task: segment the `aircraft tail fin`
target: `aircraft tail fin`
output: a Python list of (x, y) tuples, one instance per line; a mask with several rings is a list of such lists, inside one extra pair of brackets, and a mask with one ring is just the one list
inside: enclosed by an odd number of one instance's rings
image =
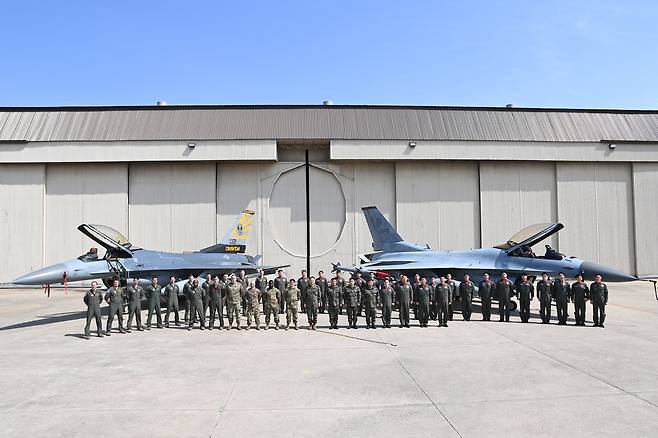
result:
[(395, 229), (385, 217), (381, 213), (376, 206), (362, 207), (373, 241), (373, 249), (376, 251), (414, 251), (423, 250), (424, 248), (418, 246), (404, 241)]
[(252, 210), (245, 209), (236, 219), (234, 223), (230, 226), (222, 240), (217, 244), (200, 250), (199, 252), (210, 253), (244, 253), (246, 250), (246, 244), (255, 214), (256, 213)]

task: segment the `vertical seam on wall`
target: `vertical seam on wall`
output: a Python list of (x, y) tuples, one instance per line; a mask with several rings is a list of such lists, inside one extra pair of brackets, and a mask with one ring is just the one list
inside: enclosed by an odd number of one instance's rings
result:
[(483, 222), (482, 213), (483, 215), (482, 198), (481, 186), (482, 188), (481, 179), (481, 161), (477, 160), (477, 169), (478, 201), (479, 213), (478, 211), (479, 221), (479, 248), (482, 248), (483, 244), (483, 231), (482, 226)]
[(217, 161), (214, 161), (215, 178), (214, 185), (214, 201), (215, 205), (214, 218), (215, 225), (214, 230), (215, 237), (213, 242), (217, 243), (219, 234), (218, 233), (218, 204), (217, 200), (218, 196), (217, 197), (218, 189), (218, 168)]
[(124, 224), (128, 239), (130, 241), (132, 240), (131, 236), (130, 223), (130, 163), (126, 163), (126, 181), (127, 185), (126, 190), (126, 197), (127, 202), (126, 207), (126, 223)]
[[(357, 189), (356, 191), (358, 169), (360, 165), (359, 161), (352, 164), (353, 171), (352, 190), (351, 210), (352, 212), (351, 216), (352, 226), (352, 255), (351, 253), (352, 260), (356, 261), (356, 256), (359, 251), (357, 247), (359, 243), (359, 238), (360, 236), (357, 229), (357, 208), (358, 210), (356, 195)], [(348, 206), (346, 204), (346, 212)]]
[(47, 176), (49, 165), (44, 163), (44, 176), (42, 198), (42, 211), (43, 215), (42, 228), (42, 267), (46, 266), (47, 242), (46, 244), (47, 222), (48, 218), (47, 213)]
[(597, 163), (593, 163), (594, 196), (595, 210), (596, 213), (595, 218), (596, 247), (597, 257), (597, 263), (601, 262), (600, 261), (600, 247), (599, 224), (598, 190), (597, 169)]
[(635, 190), (635, 167), (636, 163), (629, 163), (630, 169), (631, 183), (630, 188), (631, 194), (632, 210), (631, 219), (633, 223), (632, 227), (633, 237), (632, 241), (633, 243), (633, 251), (634, 259), (632, 265), (634, 269), (634, 275), (639, 276), (640, 274), (638, 264), (637, 226), (636, 222), (637, 207), (636, 203)]
[[(551, 209), (555, 208), (555, 222), (558, 223), (560, 222), (560, 218), (558, 196), (558, 184), (557, 167), (558, 163), (553, 161), (553, 167), (554, 195), (552, 201)], [(556, 240), (557, 246), (556, 248), (558, 252), (561, 252), (560, 247), (560, 233), (556, 233)]]

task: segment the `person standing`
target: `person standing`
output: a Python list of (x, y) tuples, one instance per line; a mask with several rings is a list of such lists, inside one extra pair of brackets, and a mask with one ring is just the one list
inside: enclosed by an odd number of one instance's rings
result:
[(297, 287), (294, 279), (291, 279), (284, 293), (284, 298), (286, 302), (286, 321), (287, 323), (285, 329), (288, 330), (290, 326), (291, 322), (294, 323), (294, 329), (297, 330), (298, 328), (298, 316), (300, 295), (300, 291)]
[(380, 291), (380, 300), (382, 308), (382, 322), (384, 328), (390, 328), (392, 309), (393, 302), (393, 298), (395, 294), (395, 290), (391, 285), (390, 281), (387, 277), (384, 282)]
[(340, 304), (338, 308), (338, 313), (342, 315), (342, 309), (344, 306), (344, 300), (345, 288), (347, 284), (345, 280), (342, 276), (342, 274), (340, 270), (336, 270), (336, 276), (334, 277), (337, 281), (337, 284), (341, 291)]
[(597, 274), (595, 277), (594, 281), (590, 286), (590, 294), (593, 310), (593, 316), (594, 326), (597, 327), (604, 328), (605, 314), (605, 309), (608, 299), (608, 289), (606, 284), (602, 282), (602, 276)]
[(589, 297), (589, 290), (587, 286), (583, 281), (583, 278), (581, 274), (576, 274), (576, 282), (571, 287), (571, 298), (574, 303), (576, 326), (585, 326), (586, 314), (586, 302)]
[(457, 285), (452, 278), (452, 275), (448, 273), (446, 276), (446, 283), (451, 289), (448, 306), (448, 317), (451, 322), (453, 320), (454, 310), (453, 304), (454, 300), (458, 293)]
[[(259, 276), (258, 276), (255, 281), (255, 285), (259, 290), (261, 293), (261, 299), (267, 290), (268, 286), (268, 281), (262, 269), (259, 269), (258, 274), (259, 272)], [(262, 304), (265, 304), (264, 300)], [(263, 311), (265, 310), (263, 306)]]
[(446, 283), (446, 278), (442, 276), (439, 280), (439, 284), (435, 288), (435, 293), (437, 304), (437, 315), (439, 327), (448, 327), (447, 323), (449, 318), (449, 304), (451, 300), (452, 288)]
[(107, 291), (105, 295), (105, 300), (109, 306), (109, 310), (105, 334), (110, 337), (111, 333), (111, 329), (114, 316), (116, 315), (118, 322), (119, 333), (125, 333), (123, 325), (123, 292), (119, 285), (119, 280), (115, 279), (112, 286)]
[(194, 279), (195, 279), (194, 275), (190, 274), (188, 278), (188, 280), (183, 287), (183, 294), (186, 299), (185, 301), (185, 305), (184, 322), (187, 323), (189, 322), (190, 306), (189, 300), (186, 298), (188, 297), (190, 293), (190, 289), (192, 288)]
[(251, 326), (253, 317), (256, 330), (260, 330), (260, 303), (261, 295), (260, 290), (256, 288), (254, 284), (249, 284), (246, 295), (247, 313), (247, 325), (246, 329), (249, 330)]
[(128, 307), (128, 319), (126, 328), (127, 332), (131, 331), (133, 317), (135, 317), (138, 331), (143, 331), (143, 327), (141, 323), (141, 300), (145, 298), (145, 293), (143, 288), (139, 284), (139, 278), (134, 278), (131, 285), (127, 287)]
[(430, 298), (432, 292), (430, 286), (428, 286), (426, 278), (422, 277), (420, 280), (420, 283), (416, 290), (415, 296), (417, 308), (417, 313), (420, 327), (428, 327), (429, 316)]
[(266, 291), (262, 296), (263, 308), (265, 315), (265, 331), (269, 328), (271, 316), (273, 316), (275, 324), (274, 329), (279, 330), (279, 302), (283, 299), (278, 288), (274, 286), (274, 281), (270, 279)]
[(215, 276), (208, 289), (209, 306), (210, 310), (209, 330), (213, 330), (216, 316), (219, 318), (219, 328), (220, 330), (224, 328), (224, 319), (223, 314), (225, 302), (226, 300), (225, 287), (220, 280), (218, 276)]
[(209, 289), (213, 281), (212, 275), (209, 272), (206, 276), (206, 279), (202, 286), (204, 290), (204, 295), (202, 300), (203, 304), (203, 310), (204, 320), (208, 320), (208, 311), (210, 302), (210, 298)]
[(507, 273), (503, 272), (501, 275), (501, 279), (497, 282), (496, 288), (499, 304), (499, 312), (500, 322), (509, 322), (510, 314), (510, 308), (511, 304), (510, 299), (514, 291), (514, 286), (512, 282), (508, 280)]
[(485, 272), (483, 275), (483, 281), (479, 283), (478, 290), (479, 296), (481, 301), (482, 321), (490, 321), (491, 313), (491, 300), (493, 292), (495, 292), (495, 285), (490, 279), (489, 274)]
[(469, 274), (465, 274), (461, 283), (459, 287), (460, 298), (461, 302), (461, 306), (463, 321), (469, 322), (472, 314), (472, 307), (471, 305), (474, 293), (475, 293), (475, 286), (471, 280)]
[(401, 284), (399, 284), (396, 291), (398, 304), (399, 304), (399, 317), (400, 327), (409, 328), (410, 306), (411, 298), (413, 294), (412, 288), (407, 277), (404, 274), (401, 278)]
[(413, 313), (415, 320), (418, 320), (418, 312), (417, 295), (418, 289), (420, 286), (420, 275), (416, 273), (414, 276), (414, 280), (412, 284), (411, 283), (412, 288), (411, 303), (411, 310)]
[[(284, 272), (281, 268), (277, 272), (277, 276), (274, 280), (274, 285), (279, 291), (281, 297), (284, 297), (286, 289), (288, 288), (289, 283), (287, 279), (284, 274)], [(285, 309), (285, 299), (281, 299), (279, 303), (280, 307), (279, 310), (279, 314), (283, 314)]]
[(149, 304), (147, 320), (147, 330), (151, 330), (151, 323), (153, 314), (157, 315), (156, 316), (157, 322), (157, 328), (163, 329), (161, 313), (161, 287), (158, 283), (158, 278), (154, 276), (150, 285), (146, 289), (146, 295)]
[(242, 316), (246, 316), (247, 312), (247, 292), (249, 285), (248, 277), (246, 279), (245, 271), (241, 270), (239, 273), (238, 282), (241, 287), (241, 306)]
[(228, 322), (227, 330), (231, 329), (235, 319), (237, 330), (241, 330), (240, 321), (240, 309), (242, 298), (242, 284), (237, 281), (235, 274), (232, 274), (229, 278), (229, 282), (227, 294)]
[(97, 336), (103, 338), (101, 310), (100, 306), (103, 298), (102, 292), (97, 287), (97, 282), (92, 280), (91, 289), (86, 292), (83, 298), (83, 302), (87, 305), (86, 324), (84, 330), (84, 335), (85, 339), (89, 339), (90, 335), (90, 329), (91, 321), (95, 320), (97, 332)]
[(164, 287), (163, 293), (167, 300), (167, 309), (165, 319), (165, 327), (169, 329), (169, 321), (171, 312), (175, 313), (174, 314), (175, 320), (175, 326), (180, 326), (179, 313), (179, 308), (178, 297), (180, 290), (176, 282), (176, 278), (173, 276), (171, 276), (169, 282), (165, 288)]
[(549, 324), (551, 316), (551, 303), (552, 299), (551, 295), (552, 283), (547, 273), (542, 273), (542, 278), (537, 284), (537, 296), (539, 300), (540, 304), (540, 316), (542, 320), (542, 324)]
[(530, 316), (530, 303), (534, 297), (534, 287), (532, 283), (528, 280), (527, 274), (523, 273), (521, 276), (521, 280), (516, 288), (518, 296), (519, 302), (519, 310), (520, 318), (523, 323), (528, 323)]
[(366, 284), (366, 288), (363, 290), (362, 297), (362, 301), (365, 313), (366, 323), (366, 328), (376, 328), (375, 322), (376, 318), (376, 313), (377, 299), (379, 292), (377, 288), (374, 283), (373, 279), (369, 279)]
[(329, 284), (327, 279), (324, 275), (324, 271), (319, 271), (317, 280), (316, 278), (316, 283), (320, 289), (319, 306), (319, 313), (325, 313), (327, 305), (327, 297), (326, 297), (328, 285)]
[(306, 307), (308, 322), (310, 330), (316, 330), (318, 310), (319, 305), (320, 293), (320, 289), (316, 282), (315, 277), (310, 277), (308, 286), (306, 292), (306, 301), (307, 299)]
[(354, 277), (349, 280), (348, 286), (345, 289), (344, 296), (344, 300), (348, 318), (348, 329), (352, 328), (353, 329), (357, 329), (357, 322), (358, 310), (360, 305), (361, 297), (361, 289), (356, 285)]
[(188, 327), (188, 331), (192, 329), (197, 317), (199, 318), (200, 326), (201, 331), (205, 329), (205, 323), (202, 312), (203, 312), (203, 296), (205, 293), (204, 289), (199, 285), (199, 281), (195, 278), (192, 283), (192, 286), (188, 290), (188, 294), (187, 298), (190, 303), (190, 315)]
[(341, 299), (342, 289), (339, 285), (336, 278), (332, 278), (330, 283), (328, 287), (327, 286), (326, 299), (327, 309), (329, 316), (330, 329), (338, 329), (338, 316)]
[(567, 317), (568, 298), (570, 294), (570, 284), (566, 281), (564, 273), (560, 272), (557, 279), (552, 286), (551, 295), (555, 301), (558, 320), (558, 325), (566, 325)]
[(309, 286), (309, 279), (307, 275), (307, 271), (302, 269), (301, 276), (297, 282), (297, 286), (300, 291), (300, 296), (301, 312), (304, 313), (306, 312), (306, 306), (307, 298), (306, 294)]

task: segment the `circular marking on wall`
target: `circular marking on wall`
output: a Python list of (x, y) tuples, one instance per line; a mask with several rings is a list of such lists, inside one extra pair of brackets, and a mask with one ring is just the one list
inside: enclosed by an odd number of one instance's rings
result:
[[(305, 169), (303, 165), (282, 172), (275, 180), (269, 201), (269, 221), (275, 242), (285, 251), (291, 255), (299, 257), (306, 257), (306, 192)], [(316, 257), (320, 256), (331, 250), (337, 243), (342, 233), (346, 220), (346, 201), (341, 184), (335, 174), (322, 168), (311, 165), (309, 171), (311, 212), (311, 256)]]

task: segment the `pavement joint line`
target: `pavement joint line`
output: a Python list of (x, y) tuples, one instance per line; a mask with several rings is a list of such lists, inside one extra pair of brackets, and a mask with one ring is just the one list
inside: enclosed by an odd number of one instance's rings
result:
[(533, 347), (515, 339), (501, 332), (488, 328), (490, 330), (507, 339), (530, 350), (535, 352), (576, 371), (587, 376), (599, 381), (628, 395), (636, 398), (658, 409), (658, 405), (640, 397), (636, 394), (628, 391), (600, 377), (581, 369), (576, 366), (571, 364)]
[(425, 390), (412, 375), (404, 365), (397, 355), (388, 347), (388, 346), (386, 347), (393, 356), (400, 366), (413, 382), (420, 390), (430, 402), (434, 407), (435, 409), (440, 415), (450, 426), (459, 437), (463, 438), (461, 434), (440, 408), (431, 398)]
[(486, 403), (525, 402), (536, 402), (560, 400), (569, 400), (578, 399), (589, 400), (592, 396), (601, 397), (621, 397), (626, 395), (619, 392), (610, 393), (610, 392), (603, 393), (593, 392), (581, 395), (572, 394), (561, 396), (547, 396), (532, 398), (513, 398), (493, 399), (469, 400), (452, 402), (436, 402), (436, 404), (445, 406), (454, 405), (462, 405)]
[[(282, 408), (267, 408), (268, 411), (281, 412), (304, 411), (312, 411), (317, 410), (326, 411), (337, 410), (341, 411), (364, 410), (392, 409), (414, 407), (435, 407), (431, 401), (427, 403), (407, 403), (397, 404), (375, 405), (336, 406), (331, 406), (309, 407), (305, 406)], [(238, 409), (226, 409), (227, 412), (262, 412), (264, 408), (240, 408)]]
[(240, 380), (239, 377), (234, 381), (228, 396), (223, 406), (219, 409), (218, 414), (219, 414), (215, 423), (208, 437), (212, 437), (220, 422), (224, 412), (227, 410), (227, 407), (232, 398), (234, 392)]
[(357, 340), (384, 345), (388, 347), (389, 346), (397, 347), (396, 346), (398, 345), (393, 343), (388, 342), (369, 339), (359, 337), (336, 332), (331, 332), (323, 330), (314, 330), (317, 332), (327, 334), (344, 337)]

